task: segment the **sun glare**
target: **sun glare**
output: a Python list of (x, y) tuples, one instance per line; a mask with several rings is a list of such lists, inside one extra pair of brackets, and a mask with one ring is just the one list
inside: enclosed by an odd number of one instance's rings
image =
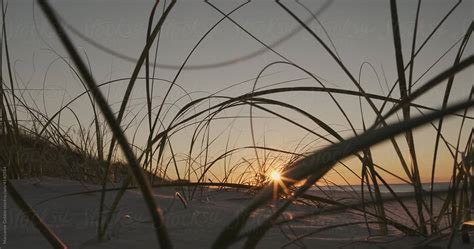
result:
[(274, 181), (279, 181), (281, 180), (281, 176), (279, 172), (277, 171), (272, 171), (270, 175), (271, 179)]

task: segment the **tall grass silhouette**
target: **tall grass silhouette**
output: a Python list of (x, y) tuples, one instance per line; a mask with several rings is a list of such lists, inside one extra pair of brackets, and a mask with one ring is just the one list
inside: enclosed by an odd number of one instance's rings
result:
[[(388, 235), (388, 227), (392, 227), (408, 235), (416, 235), (430, 239), (450, 235), (449, 246), (464, 221), (471, 219), (471, 211), (474, 199), (474, 184), (472, 174), (474, 131), (469, 124), (474, 118), (468, 114), (474, 105), (474, 87), (465, 90), (469, 93), (467, 99), (449, 103), (456, 75), (474, 64), (474, 56), (465, 54), (474, 26), (472, 20), (464, 36), (428, 68), (419, 78), (415, 79), (414, 66), (417, 56), (461, 3), (457, 2), (441, 19), (423, 41), (419, 41), (419, 16), (422, 9), (421, 0), (417, 4), (411, 47), (408, 60), (403, 55), (399, 15), (396, 0), (390, 0), (391, 25), (397, 78), (387, 95), (371, 93), (362, 86), (360, 78), (355, 76), (341, 58), (334, 43), (318, 17), (333, 1), (326, 1), (315, 14), (301, 1), (274, 1), (299, 27), (272, 44), (266, 43), (231, 17), (252, 1), (246, 1), (226, 13), (211, 1), (204, 1), (209, 8), (220, 14), (220, 19), (205, 32), (178, 66), (158, 61), (157, 53), (161, 31), (177, 1), (154, 1), (147, 22), (146, 41), (137, 60), (119, 53), (89, 38), (74, 28), (45, 0), (38, 0), (39, 5), (71, 60), (58, 56), (82, 83), (84, 91), (59, 107), (55, 113), (41, 112), (39, 108), (28, 104), (23, 94), (19, 94), (13, 78), (6, 29), (6, 5), (2, 0), (2, 44), (0, 64), (4, 67), (3, 59), (5, 54), (8, 78), (2, 74), (1, 94), (2, 140), (11, 145), (9, 149), (2, 148), (2, 163), (8, 167), (8, 191), (16, 203), (54, 248), (68, 248), (26, 202), (11, 183), (10, 179), (41, 176), (45, 170), (33, 171), (20, 157), (22, 142), (25, 137), (59, 147), (75, 155), (89, 154), (97, 164), (88, 171), (101, 187), (86, 193), (99, 193), (97, 239), (104, 240), (118, 206), (127, 189), (138, 188), (141, 192), (152, 220), (160, 248), (173, 248), (173, 243), (168, 234), (161, 208), (153, 196), (153, 187), (179, 187), (177, 195), (185, 207), (194, 199), (199, 188), (206, 186), (243, 189), (256, 194), (252, 201), (223, 228), (213, 243), (213, 248), (227, 248), (244, 239), (244, 248), (255, 248), (270, 229), (276, 226), (313, 217), (325, 212), (356, 210), (364, 214), (364, 222), (349, 222), (328, 226), (297, 236), (286, 243), (283, 247), (295, 244), (316, 233), (343, 226), (363, 224), (370, 230), (371, 225), (377, 225), (382, 235)], [(280, 59), (261, 69), (255, 78), (234, 84), (230, 88), (246, 83), (253, 84), (250, 92), (236, 96), (226, 96), (224, 90), (194, 99), (178, 81), (184, 69), (196, 70), (230, 65), (259, 55), (263, 51), (270, 51)], [(323, 79), (276, 50), (275, 46), (286, 40), (299, 31), (304, 31), (327, 53), (357, 90), (328, 87)], [(212, 32), (224, 21), (228, 21), (264, 48), (256, 52), (218, 64), (188, 65), (189, 60)], [(257, 113), (265, 113), (306, 132), (327, 144), (317, 151), (305, 144), (293, 151), (257, 144), (254, 123), (258, 121)], [(132, 76), (100, 83), (94, 79), (87, 62), (75, 46), (69, 32), (95, 47), (121, 59), (134, 62)], [(275, 95), (291, 93), (326, 93), (349, 126), (350, 137), (345, 139), (337, 128), (297, 105), (279, 100)], [(360, 179), (359, 192), (350, 186), (359, 198), (359, 202), (354, 204), (313, 195), (307, 192), (338, 164), (343, 166)], [(233, 148), (228, 137), (222, 154), (210, 155), (217, 138), (210, 135), (211, 123), (222, 119), (244, 119), (250, 122), (251, 144)], [(414, 133), (420, 126), (431, 126), (436, 133), (430, 171), (430, 189), (423, 188)], [(436, 166), (440, 156), (439, 149), (444, 143), (454, 161), (449, 190), (439, 191), (434, 189)], [(406, 176), (396, 175), (373, 160), (373, 146), (388, 140)], [(297, 200), (313, 201), (330, 205), (330, 209), (303, 214), (289, 220), (281, 219), (283, 212)], [(258, 82), (273, 74), (267, 71), (277, 66), (283, 66), (298, 70), (305, 78), (276, 82), (266, 87), (258, 87)], [(121, 81), (128, 82), (118, 113), (114, 113), (101, 89)], [(138, 80), (145, 81), (145, 114), (142, 118), (130, 113), (132, 92)], [(359, 98), (363, 130), (358, 129), (336, 96)], [(88, 96), (94, 119), (89, 125), (82, 122), (70, 106), (82, 96)], [(441, 105), (435, 108), (415, 103), (424, 94), (447, 81)], [(274, 208), (271, 214), (254, 227), (244, 231), (252, 214), (276, 198), (281, 197), (282, 203)], [(458, 49), (452, 66), (426, 81), (421, 82), (422, 77), (457, 45)], [(462, 120), (455, 146), (449, 143), (443, 133), (443, 124), (448, 117)], [(173, 150), (173, 138), (185, 129), (193, 129), (184, 159)], [(72, 112), (80, 129), (79, 138), (73, 138), (61, 127), (60, 118), (65, 111)], [(386, 202), (397, 202), (412, 224), (406, 224), (391, 217), (385, 207)], [(388, 174), (413, 187), (413, 195), (400, 195), (386, 178)], [(283, 187), (274, 184), (268, 177), (273, 164), (284, 161), (281, 171)], [(133, 143), (139, 130), (132, 131), (133, 124), (148, 125), (145, 144), (139, 145)], [(154, 67), (173, 68), (178, 70), (171, 80), (159, 78)], [(18, 121), (19, 108), (24, 109), (34, 122), (31, 126), (21, 126)], [(155, 82), (166, 84), (162, 100), (157, 104), (154, 98)], [(360, 161), (362, 171), (358, 174), (343, 161), (351, 156)], [(176, 88), (185, 94), (171, 105), (178, 109), (174, 114), (167, 106)], [(120, 187), (108, 185), (120, 171), (125, 171), (124, 165), (128, 166), (130, 173), (125, 172)], [(362, 110), (362, 103), (367, 104), (376, 118), (372, 124), (367, 123)], [(315, 20), (323, 29), (329, 44), (307, 24)], [(318, 86), (279, 86), (305, 79), (314, 81)], [(248, 106), (250, 115), (226, 115), (226, 111)], [(245, 158), (240, 162), (233, 162), (231, 157), (243, 151), (251, 151), (252, 157)], [(299, 122), (277, 111), (279, 108), (299, 116), (310, 122)], [(310, 13), (311, 18), (304, 20), (295, 13), (294, 8), (301, 8)], [(209, 178), (218, 164), (223, 166), (223, 177)], [(460, 144), (464, 130), (471, 130), (466, 145)], [(440, 210), (436, 213), (434, 199), (444, 196)], [(116, 194), (106, 213), (106, 195)], [(405, 205), (408, 199), (414, 200), (416, 213)], [(117, 159), (117, 145), (121, 150), (125, 163)], [(390, 119), (401, 112), (402, 118), (395, 123)], [(408, 157), (402, 152), (403, 145), (408, 146)], [(173, 171), (177, 179), (170, 180), (169, 171)], [(389, 195), (383, 195), (380, 188), (387, 188)], [(175, 103), (184, 99), (186, 103), (180, 107)], [(405, 144), (401, 144), (398, 134), (403, 136)], [(278, 154), (281, 158), (271, 157), (270, 153)], [(379, 108), (374, 101), (383, 101)], [(145, 77), (139, 76), (144, 67)], [(125, 136), (133, 133), (132, 139)], [(401, 98), (393, 97), (397, 92)], [(81, 175), (87, 170), (83, 166)], [(86, 192), (67, 194), (78, 195)]]

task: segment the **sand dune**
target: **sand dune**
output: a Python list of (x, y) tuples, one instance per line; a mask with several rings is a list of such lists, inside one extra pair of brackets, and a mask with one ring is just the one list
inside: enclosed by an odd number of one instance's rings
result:
[[(45, 177), (41, 179), (29, 179), (12, 181), (18, 190), (44, 220), (64, 241), (71, 248), (157, 248), (157, 243), (149, 216), (140, 193), (135, 190), (127, 191), (107, 233), (108, 240), (100, 242), (96, 240), (98, 204), (100, 193), (79, 194), (55, 198), (59, 196), (88, 190), (99, 189), (99, 186), (55, 178)], [(175, 188), (161, 188), (153, 190), (157, 201), (163, 209), (168, 230), (176, 248), (210, 248), (217, 235), (222, 229), (252, 197), (248, 192), (234, 190), (221, 190), (206, 188), (200, 189), (195, 199), (188, 203), (187, 209), (175, 196)], [(295, 244), (289, 244), (287, 248), (414, 248), (425, 240), (424, 238), (405, 235), (393, 228), (389, 228), (389, 236), (377, 236), (375, 226), (371, 230), (374, 236), (369, 236), (365, 224), (338, 227), (308, 236)], [(346, 210), (341, 212), (320, 215), (289, 223), (290, 225), (275, 226), (264, 238), (257, 248), (280, 248), (292, 239), (320, 228), (339, 224), (364, 221), (363, 217), (357, 212)], [(22, 213), (12, 200), (8, 197), (8, 235), (7, 248), (50, 248), (48, 243)], [(282, 215), (287, 219), (312, 211), (316, 208), (301, 204), (295, 204)], [(248, 227), (257, 224), (270, 214), (272, 207), (270, 205), (258, 210), (250, 220)], [(444, 239), (430, 243), (431, 248), (443, 248), (448, 240)], [(471, 248), (473, 245), (462, 245), (460, 238), (455, 237), (453, 248)], [(402, 216), (402, 211), (393, 204), (387, 204), (386, 209)], [(243, 242), (235, 244), (234, 248), (242, 248)], [(114, 194), (108, 194), (109, 206)]]

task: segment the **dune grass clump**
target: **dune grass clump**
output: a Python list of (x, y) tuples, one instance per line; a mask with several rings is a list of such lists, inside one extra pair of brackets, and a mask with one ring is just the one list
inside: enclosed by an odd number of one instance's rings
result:
[[(387, 95), (371, 93), (341, 59), (331, 38), (325, 30), (329, 44), (308, 25), (308, 21), (315, 20), (324, 28), (318, 20), (318, 13), (311, 13), (311, 19), (303, 20), (292, 10), (297, 6), (311, 12), (303, 3), (296, 1), (296, 5), (276, 0), (276, 4), (304, 30), (346, 76), (356, 90), (331, 88), (318, 76), (279, 53), (274, 47), (288, 36), (273, 44), (266, 44), (231, 17), (251, 1), (243, 3), (226, 13), (209, 1), (204, 2), (222, 17), (204, 34), (190, 51), (170, 81), (156, 76), (157, 55), (152, 50), (154, 44), (158, 50), (161, 29), (177, 1), (155, 1), (151, 9), (147, 25), (146, 42), (135, 63), (130, 77), (101, 83), (97, 81), (69, 35), (69, 30), (97, 48), (124, 60), (132, 59), (99, 44), (70, 27), (46, 0), (38, 0), (40, 7), (70, 58), (59, 57), (84, 87), (84, 92), (67, 102), (51, 115), (27, 104), (24, 95), (16, 93), (12, 75), (5, 29), (6, 11), (3, 7), (3, 37), (9, 77), (2, 77), (0, 162), (8, 167), (8, 179), (50, 176), (95, 183), (101, 185), (98, 207), (97, 239), (104, 241), (114, 214), (126, 190), (135, 187), (140, 189), (152, 220), (160, 248), (173, 248), (160, 206), (154, 197), (152, 187), (174, 186), (179, 190), (175, 194), (186, 208), (202, 186), (244, 189), (255, 194), (254, 198), (216, 237), (212, 248), (227, 248), (243, 240), (245, 248), (256, 248), (268, 231), (277, 225), (312, 219), (325, 212), (352, 210), (362, 214), (365, 221), (328, 226), (289, 239), (285, 246), (294, 244), (313, 234), (329, 229), (357, 224), (366, 225), (369, 234), (376, 230), (379, 235), (388, 235), (390, 227), (404, 234), (424, 237), (429, 241), (442, 237), (450, 237), (447, 245), (451, 245), (463, 222), (470, 219), (474, 200), (473, 162), (474, 158), (472, 120), (473, 88), (467, 90), (467, 99), (449, 102), (456, 75), (472, 66), (474, 57), (466, 51), (474, 26), (472, 22), (456, 45), (458, 49), (452, 65), (430, 79), (421, 82), (422, 77), (450, 51), (446, 52), (415, 80), (414, 67), (418, 55), (433, 38), (445, 21), (462, 2), (457, 2), (421, 42), (418, 34), (419, 16), (422, 6), (418, 0), (409, 57), (404, 59), (400, 26), (396, 0), (390, 0), (391, 25), (397, 78)], [(261, 69), (255, 78), (237, 84), (252, 83), (252, 91), (236, 96), (227, 96), (220, 91), (195, 99), (179, 83), (178, 79), (196, 50), (222, 21), (229, 22), (279, 58)], [(325, 145), (316, 150), (309, 145), (301, 145), (293, 150), (277, 148), (256, 143), (255, 125), (258, 121), (257, 113), (263, 113), (304, 131)], [(328, 96), (337, 113), (347, 121), (349, 136), (343, 134), (325, 120), (298, 106), (274, 96), (294, 93), (323, 94)], [(335, 172), (348, 182), (336, 169), (336, 165), (348, 169), (361, 183), (344, 190), (358, 197), (357, 204), (309, 194), (329, 172)], [(251, 142), (246, 146), (232, 147), (229, 136), (218, 154), (212, 154), (216, 141), (225, 135), (212, 135), (212, 125), (218, 121), (240, 118), (250, 121)], [(431, 127), (436, 132), (429, 189), (423, 187), (415, 132), (420, 126)], [(312, 80), (318, 86), (279, 86), (297, 81), (276, 82), (268, 87), (259, 87), (257, 83), (269, 75), (268, 71), (278, 65), (298, 70), (306, 80)], [(55, 248), (65, 248), (64, 244), (45, 224), (10, 183), (8, 190), (12, 197)], [(437, 163), (441, 146), (446, 147), (453, 162), (448, 191), (440, 192), (434, 189)], [(374, 145), (387, 141), (405, 175), (396, 175), (374, 159)], [(122, 81), (128, 82), (118, 112), (114, 113), (100, 88)], [(146, 94), (144, 116), (131, 113), (131, 94), (138, 80), (144, 81)], [(83, 96), (88, 98), (94, 119), (87, 124), (79, 119), (70, 105)], [(363, 128), (359, 128), (337, 97), (358, 97)], [(249, 219), (258, 209), (278, 199), (280, 204), (273, 207), (272, 213), (253, 228), (244, 230)], [(443, 98), (435, 109), (415, 102), (428, 91), (445, 86)], [(454, 145), (444, 137), (443, 124), (448, 117), (462, 120)], [(294, 203), (306, 204), (315, 210), (288, 220), (281, 216)], [(401, 196), (385, 176), (393, 176), (413, 188), (413, 196)], [(64, 128), (61, 123), (62, 112), (71, 112), (77, 121), (78, 135), (72, 137), (70, 128)], [(409, 222), (401, 222), (390, 215), (385, 205), (388, 201), (397, 202)], [(174, 147), (181, 134), (190, 130), (186, 153), (177, 153)], [(18, 109), (22, 109), (34, 120), (32, 125), (22, 127), (18, 122)], [(154, 82), (167, 84), (159, 104), (154, 99)], [(147, 127), (144, 144), (135, 144), (135, 138), (142, 123)], [(168, 103), (175, 88), (185, 93), (168, 109)], [(232, 116), (225, 113), (247, 106), (249, 113), (245, 116)], [(361, 170), (357, 172), (346, 163), (346, 158), (355, 158)], [(113, 203), (105, 205), (111, 182), (115, 191)], [(363, 103), (376, 118), (371, 123), (363, 113)], [(305, 123), (282, 114), (281, 110), (302, 117)], [(461, 144), (466, 130), (471, 132), (466, 144)], [(414, 200), (415, 208), (406, 207), (407, 198)], [(214, 172), (218, 167), (223, 167), (222, 177)], [(434, 208), (437, 200), (441, 200), (441, 208)], [(178, 105), (184, 98), (188, 102)], [(399, 113), (401, 118), (393, 121)], [(139, 76), (144, 67), (144, 76)], [(243, 151), (251, 154), (242, 156)]]

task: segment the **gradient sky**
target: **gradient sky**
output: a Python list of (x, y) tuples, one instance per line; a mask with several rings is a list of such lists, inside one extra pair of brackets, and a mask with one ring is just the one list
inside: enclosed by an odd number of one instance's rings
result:
[[(367, 65), (362, 69), (361, 82), (368, 93), (387, 94), (387, 83), (390, 87), (397, 79), (392, 34), (389, 1), (372, 0), (366, 1), (335, 1), (300, 1), (315, 13), (320, 11), (318, 18), (332, 39), (339, 55), (352, 74), (357, 77), (362, 64), (367, 61), (376, 69), (376, 75)], [(64, 63), (57, 59), (56, 53), (62, 56), (66, 54), (37, 5), (31, 0), (8, 1), (6, 24), (11, 59), (15, 70), (15, 79), (20, 88), (48, 90), (22, 92), (32, 106), (34, 100), (42, 112), (53, 113), (64, 103), (85, 90)], [(227, 19), (209, 34), (191, 57), (177, 81), (195, 99), (253, 78), (269, 63), (284, 60), (276, 54), (268, 50)], [(128, 57), (137, 58), (144, 46), (148, 17), (154, 1), (118, 1), (114, 0), (86, 1), (58, 0), (50, 2), (67, 23), (89, 38)], [(158, 63), (167, 67), (156, 67), (156, 77), (172, 80), (185, 57), (200, 38), (222, 15), (201, 0), (182, 0), (177, 3), (163, 27), (158, 53)], [(280, 54), (325, 80), (326, 86), (355, 90), (355, 86), (318, 42), (302, 29), (283, 42), (273, 47)], [(259, 0), (251, 2), (230, 16), (251, 33), (267, 44), (277, 42), (300, 26), (272, 0)], [(472, 20), (474, 1), (464, 1), (440, 28), (415, 61), (414, 78), (418, 79), (441, 55), (463, 37)], [(260, 112), (253, 113), (263, 117), (255, 120), (256, 144), (289, 150), (311, 151), (326, 145), (295, 126)], [(297, 106), (316, 116), (341, 131), (345, 138), (354, 134), (346, 131), (349, 126), (326, 93), (292, 93), (273, 97)], [(75, 44), (90, 62), (91, 71), (98, 82), (130, 76), (134, 64), (101, 51), (72, 33)], [(251, 144), (249, 120), (217, 120), (212, 127), (214, 136), (219, 138), (214, 149), (215, 156), (222, 152), (228, 136), (235, 147)], [(442, 18), (457, 1), (431, 0), (422, 2), (417, 43), (417, 48)], [(397, 1), (405, 62), (409, 58), (417, 1)], [(433, 128), (427, 127), (416, 131), (415, 137), (422, 167), (422, 179), (428, 179), (434, 143)], [(308, 77), (291, 66), (277, 65), (264, 72), (271, 75), (258, 82), (257, 87), (262, 87), (287, 80)], [(474, 69), (470, 68), (457, 75), (450, 102), (466, 99), (473, 84)], [(374, 148), (374, 159), (398, 175), (403, 174), (391, 146), (385, 143)], [(362, 129), (358, 98), (337, 95), (338, 99), (357, 129)], [(418, 86), (438, 73), (452, 65), (459, 46), (455, 46), (429, 73), (420, 79)], [(130, 110), (142, 117), (144, 112), (144, 81), (137, 82)], [(127, 82), (121, 82), (102, 89), (117, 111)], [(441, 85), (419, 99), (417, 103), (433, 107), (440, 107), (445, 86)], [(82, 98), (71, 106), (85, 125), (92, 120), (90, 104), (86, 98)], [(438, 179), (446, 180), (452, 169), (452, 162), (447, 155), (447, 150), (441, 145), (441, 157), (437, 173)], [(453, 118), (448, 120), (444, 129), (447, 140), (455, 145), (461, 119)], [(193, 128), (176, 135), (175, 142), (178, 153), (186, 154)], [(234, 96), (249, 92), (252, 88), (252, 81), (223, 91), (221, 95)], [(303, 20), (311, 20), (308, 12), (293, 1), (282, 1)], [(181, 106), (189, 102), (183, 91), (175, 89), (168, 102)], [(224, 12), (230, 11), (244, 1), (211, 1)], [(218, 67), (203, 67), (209, 64), (219, 64), (249, 55), (257, 51), (264, 51), (256, 56)], [(310, 79), (284, 84), (280, 86), (320, 86)], [(248, 106), (231, 110), (221, 116), (248, 115)], [(319, 24), (313, 21), (308, 25), (328, 43), (327, 37)], [(474, 122), (468, 119), (460, 142), (463, 147)], [(311, 124), (299, 115), (275, 109), (302, 124)], [(71, 114), (64, 113), (63, 126), (75, 126), (76, 121)], [(167, 86), (160, 81), (153, 94), (160, 100)], [(146, 126), (143, 122), (136, 138), (136, 144), (143, 144)], [(364, 103), (364, 117), (369, 125), (375, 117)], [(473, 44), (471, 40), (463, 55), (473, 55)], [(172, 107), (169, 116), (178, 111), (177, 107)], [(220, 164), (215, 171), (218, 175), (222, 168)], [(333, 176), (333, 181), (340, 182), (338, 176)], [(307, 148), (297, 147), (302, 142)], [(402, 145), (404, 140), (401, 136), (398, 140)], [(219, 132), (225, 132), (224, 136), (218, 137)], [(278, 163), (284, 163), (283, 157)], [(382, 81), (380, 86), (377, 77)]]

